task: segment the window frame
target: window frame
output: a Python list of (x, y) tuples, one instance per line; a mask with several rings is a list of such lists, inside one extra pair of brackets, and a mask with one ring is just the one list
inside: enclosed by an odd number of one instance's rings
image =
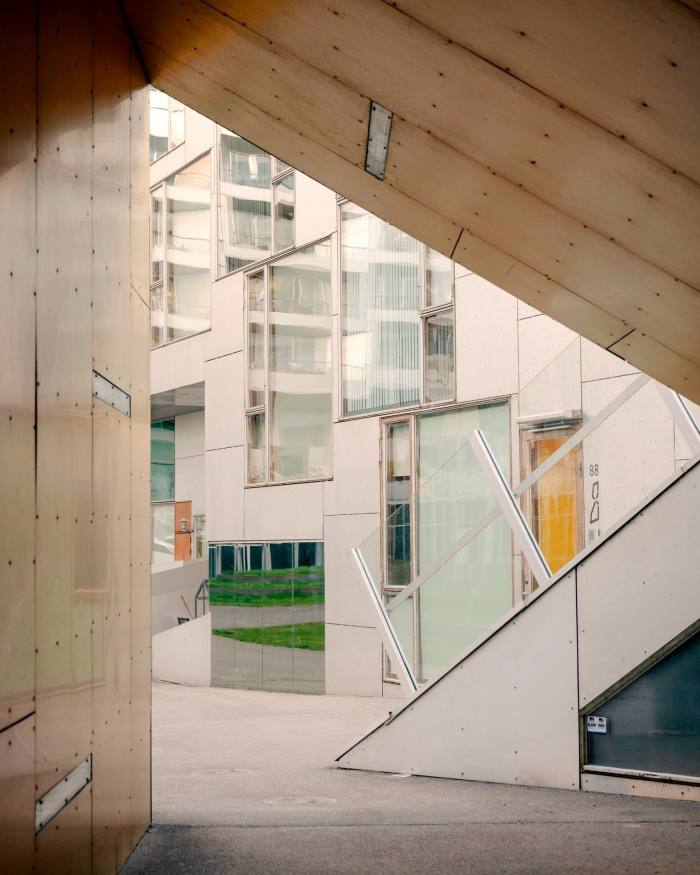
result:
[[(151, 321), (151, 351), (188, 339), (211, 330), (212, 294), (211, 290), (212, 266), (212, 248), (211, 241), (212, 219), (212, 197), (211, 174), (213, 170), (213, 150), (209, 148), (204, 150), (192, 159), (163, 178), (149, 188), (149, 310), (153, 309), (150, 305), (155, 291), (160, 288), (160, 299), (163, 322), (162, 328), (164, 340), (157, 344), (153, 343), (153, 325)], [(209, 246), (209, 327), (175, 338), (167, 340), (168, 316), (167, 300), (168, 290), (168, 253), (167, 220), (168, 213), (167, 204), (167, 182), (172, 176), (180, 173), (208, 155), (210, 160), (209, 216), (210, 233)], [(153, 282), (153, 261), (152, 257), (153, 243), (152, 207), (153, 195), (159, 189), (162, 193), (161, 227), (160, 234), (162, 242), (163, 256), (161, 261), (162, 269), (161, 279)]]
[[(402, 411), (392, 411), (389, 415), (379, 416), (380, 434), (380, 558), (381, 580), (379, 584), (381, 602), (386, 603), (386, 595), (393, 596), (403, 591), (405, 586), (397, 584), (385, 584), (388, 576), (387, 533), (387, 484), (388, 466), (387, 437), (390, 426), (402, 422), (408, 422), (410, 476), (409, 497), (409, 515), (411, 528), (409, 539), (411, 580), (415, 579), (417, 569), (418, 553), (417, 537), (418, 533), (418, 509), (417, 498), (420, 486), (418, 478), (419, 464), (418, 423), (422, 416), (436, 415), (501, 404), (505, 404), (508, 410), (509, 460), (508, 471), (503, 472), (512, 483), (513, 447), (513, 420), (512, 397), (508, 395), (501, 395), (457, 404), (420, 407)], [(413, 654), (412, 669), (414, 673), (422, 663), (419, 650), (421, 642), (419, 612), (420, 590), (408, 598), (412, 604), (412, 648)], [(400, 684), (398, 677), (389, 671), (389, 656), (382, 647), (382, 682), (390, 684)]]
[[(331, 248), (331, 261), (332, 262), (332, 233), (306, 243), (302, 246), (282, 251), (263, 262), (248, 265), (241, 269), (244, 273), (243, 312), (243, 327), (245, 340), (244, 419), (245, 442), (244, 449), (244, 488), (251, 489), (303, 483), (326, 482), (333, 479), (333, 471), (324, 476), (278, 480), (270, 480), (271, 443), (270, 438), (270, 396), (269, 373), (269, 285), (270, 268), (278, 261), (294, 253), (327, 242)], [(264, 347), (263, 351), (265, 380), (263, 389), (264, 403), (257, 405), (249, 405), (250, 390), (249, 379), (249, 324), (248, 283), (249, 277), (262, 273), (265, 291), (264, 302)], [(251, 483), (249, 479), (249, 465), (248, 461), (249, 447), (249, 419), (260, 414), (264, 415), (265, 453), (265, 476), (261, 482)], [(331, 397), (334, 393), (332, 346), (333, 342), (333, 313), (329, 315), (331, 328)], [(332, 428), (329, 428), (329, 453), (332, 459)], [(333, 280), (333, 267), (331, 263), (331, 288)], [(333, 400), (331, 400), (331, 415), (333, 411)]]
[[(222, 197), (220, 171), (220, 145), (222, 132), (228, 135), (237, 136), (232, 132), (220, 125), (216, 125), (215, 140), (215, 162), (216, 184), (215, 188), (216, 198), (216, 268), (214, 272), (214, 281), (217, 282), (235, 274), (254, 272), (272, 260), (291, 253), (302, 247), (296, 247), (297, 234), (296, 171), (290, 164), (278, 172), (277, 166), (280, 159), (270, 153), (271, 169), (269, 190), (270, 196), (270, 252), (258, 260), (226, 272), (219, 273), (219, 255), (218, 251), (221, 229), (221, 201)], [(292, 244), (276, 252), (275, 242), (274, 189), (277, 182), (288, 176), (293, 177), (294, 204), (294, 213), (292, 223)]]
[[(151, 159), (150, 138), (149, 134), (149, 165), (151, 166), (155, 164), (163, 158), (169, 155), (186, 142), (187, 114), (187, 107), (179, 101), (151, 85), (149, 87), (149, 124), (151, 107), (150, 100), (150, 95), (152, 91), (157, 91), (162, 94), (167, 98), (168, 103), (167, 107), (168, 119), (167, 130), (168, 128), (168, 147), (166, 151), (156, 157)], [(172, 104), (174, 100), (182, 107), (183, 115), (183, 135), (182, 140), (177, 143), (173, 143), (171, 134), (172, 130)]]
[[(418, 350), (420, 367), (420, 376), (419, 401), (414, 403), (377, 409), (350, 414), (344, 412), (343, 372), (343, 295), (342, 226), (342, 208), (346, 203), (355, 203), (343, 195), (336, 195), (336, 226), (337, 230), (336, 255), (338, 271), (338, 398), (336, 411), (337, 421), (348, 421), (370, 417), (382, 417), (403, 414), (409, 414), (413, 411), (438, 409), (444, 407), (454, 406), (457, 401), (457, 370), (456, 366), (457, 352), (456, 320), (455, 315), (456, 280), (455, 262), (447, 257), (452, 266), (451, 298), (449, 302), (426, 306), (427, 282), (427, 250), (432, 248), (420, 242), (420, 262), (419, 266), (420, 284), (418, 307), (416, 312), (419, 322)], [(434, 315), (452, 314), (454, 363), (453, 370), (452, 393), (449, 398), (433, 401), (427, 400), (426, 387), (426, 336), (428, 320)]]

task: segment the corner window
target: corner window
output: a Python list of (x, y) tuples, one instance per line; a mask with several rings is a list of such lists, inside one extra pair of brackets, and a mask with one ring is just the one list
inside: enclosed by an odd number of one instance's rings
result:
[(152, 347), (205, 330), (210, 327), (210, 292), (211, 280), (210, 257), (210, 155), (206, 154), (171, 176), (151, 191), (151, 307)]
[(246, 292), (247, 329), (247, 483), (251, 485), (330, 477), (330, 438), (332, 383), (331, 354), (331, 250), (329, 241), (323, 241), (278, 259), (247, 277)]
[(151, 86), (149, 92), (149, 150), (151, 163), (155, 161), (177, 146), (184, 142), (184, 123), (185, 108), (183, 104)]
[(294, 173), (292, 168), (235, 134), (219, 128), (218, 135), (218, 241), (217, 276), (221, 277), (233, 271), (268, 258), (274, 252), (279, 252), (293, 247), (295, 242), (294, 227), (295, 194)]
[(345, 202), (340, 205), (341, 259), (342, 393), (342, 416), (352, 416), (390, 409), (451, 401), (454, 397), (454, 265), (450, 260), (352, 203)]
[(152, 554), (152, 563), (170, 561), (174, 558), (175, 542), (175, 425), (174, 420), (151, 423), (151, 486)]

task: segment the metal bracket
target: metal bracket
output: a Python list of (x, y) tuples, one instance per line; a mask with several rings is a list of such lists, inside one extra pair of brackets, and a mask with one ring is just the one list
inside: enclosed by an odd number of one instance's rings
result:
[(413, 695), (418, 689), (417, 683), (405, 654), (387, 614), (378, 592), (372, 580), (363, 557), (359, 548), (352, 548), (351, 552), (361, 577), (379, 620), (380, 632), (402, 688), (407, 695)]
[(528, 525), (516, 500), (500, 469), (482, 432), (478, 430), (469, 435), (468, 439), (473, 451), (494, 491), (496, 499), (527, 562), (539, 585), (543, 586), (550, 580), (552, 575), (542, 552)]

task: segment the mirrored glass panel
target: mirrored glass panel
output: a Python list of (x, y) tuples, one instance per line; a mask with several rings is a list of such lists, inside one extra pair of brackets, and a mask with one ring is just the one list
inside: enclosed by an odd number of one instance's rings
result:
[(174, 516), (174, 504), (152, 504), (151, 509), (152, 541), (152, 555), (151, 560), (152, 564), (174, 560), (175, 527)]
[(387, 223), (349, 202), (341, 205), (341, 298), (343, 415), (350, 415), (414, 404), (420, 402), (420, 334), (421, 244)]
[(277, 481), (325, 477), (330, 474), (330, 434), (332, 381), (331, 358), (331, 264), (330, 242), (324, 242), (305, 248), (270, 265), (270, 296), (268, 316), (269, 336), (270, 434), (270, 479)]
[(265, 483), (267, 476), (267, 463), (265, 417), (265, 413), (258, 413), (247, 416), (247, 483), (252, 484)]
[(323, 693), (325, 689), (325, 632), (323, 543), (319, 542), (285, 542), (256, 544), (219, 544), (210, 546), (210, 579), (209, 602), (212, 615), (212, 678), (215, 685), (282, 691)]
[(454, 368), (455, 364), (454, 347), (454, 322), (453, 311), (450, 309), (427, 317), (424, 321), (425, 328), (424, 351), (424, 394), (426, 402), (448, 401), (454, 398)]
[(247, 280), (248, 372), (247, 390), (248, 394), (247, 406), (251, 408), (262, 406), (265, 402), (265, 287), (264, 272), (259, 272), (248, 277)]
[(167, 308), (166, 339), (172, 340), (204, 330), (210, 326), (210, 158), (207, 154), (172, 176), (165, 183), (167, 210)]
[(271, 253), (272, 222), (271, 211), (272, 192), (271, 185), (271, 156), (267, 153), (237, 135), (221, 130), (219, 138), (218, 276), (223, 275), (266, 257)]
[(434, 250), (426, 247), (425, 253), (426, 265), (425, 306), (429, 308), (450, 303), (453, 297), (454, 279), (454, 264), (449, 258)]
[(275, 181), (273, 188), (274, 220), (274, 251), (277, 252), (294, 246), (294, 221), (295, 197), (294, 174), (292, 173)]

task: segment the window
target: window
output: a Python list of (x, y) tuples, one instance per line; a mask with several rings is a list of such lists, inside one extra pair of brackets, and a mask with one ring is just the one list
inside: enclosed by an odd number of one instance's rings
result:
[(170, 561), (174, 558), (175, 540), (175, 508), (174, 504), (175, 492), (175, 426), (174, 419), (151, 424), (151, 490), (152, 512), (152, 562)]
[(331, 345), (331, 254), (329, 241), (323, 241), (278, 259), (247, 277), (246, 294), (247, 326), (247, 481), (248, 485), (330, 477), (331, 472), (330, 453), (331, 398), (332, 394)]
[[(499, 402), (439, 411), (393, 417), (384, 421), (384, 483), (382, 592), (387, 601), (447, 553), (463, 533), (481, 520), (492, 507), (492, 493), (465, 441), (468, 434), (477, 428), (482, 429), (503, 471), (510, 470), (510, 420), (507, 402)], [(409, 597), (391, 617), (416, 676), (423, 681), (434, 677), (469, 641), (473, 640), (513, 605), (514, 590), (512, 544), (508, 524), (500, 517), (470, 544), (433, 573), (415, 596)]]
[(210, 157), (208, 153), (171, 176), (151, 191), (151, 307), (152, 347), (207, 329), (210, 324), (210, 285), (211, 281), (210, 258)]
[(394, 408), (450, 401), (454, 396), (454, 265), (448, 258), (426, 247), (392, 226), (351, 203), (345, 202), (340, 205), (341, 241), (342, 415), (350, 416)]
[(218, 241), (217, 276), (221, 277), (231, 272), (269, 257), (274, 252), (280, 252), (294, 246), (294, 211), (295, 207), (294, 176), (292, 168), (235, 134), (219, 128), (218, 141), (219, 166), (218, 181)]
[(150, 161), (154, 162), (172, 149), (184, 142), (184, 123), (185, 107), (178, 101), (152, 87), (149, 91), (149, 139)]

